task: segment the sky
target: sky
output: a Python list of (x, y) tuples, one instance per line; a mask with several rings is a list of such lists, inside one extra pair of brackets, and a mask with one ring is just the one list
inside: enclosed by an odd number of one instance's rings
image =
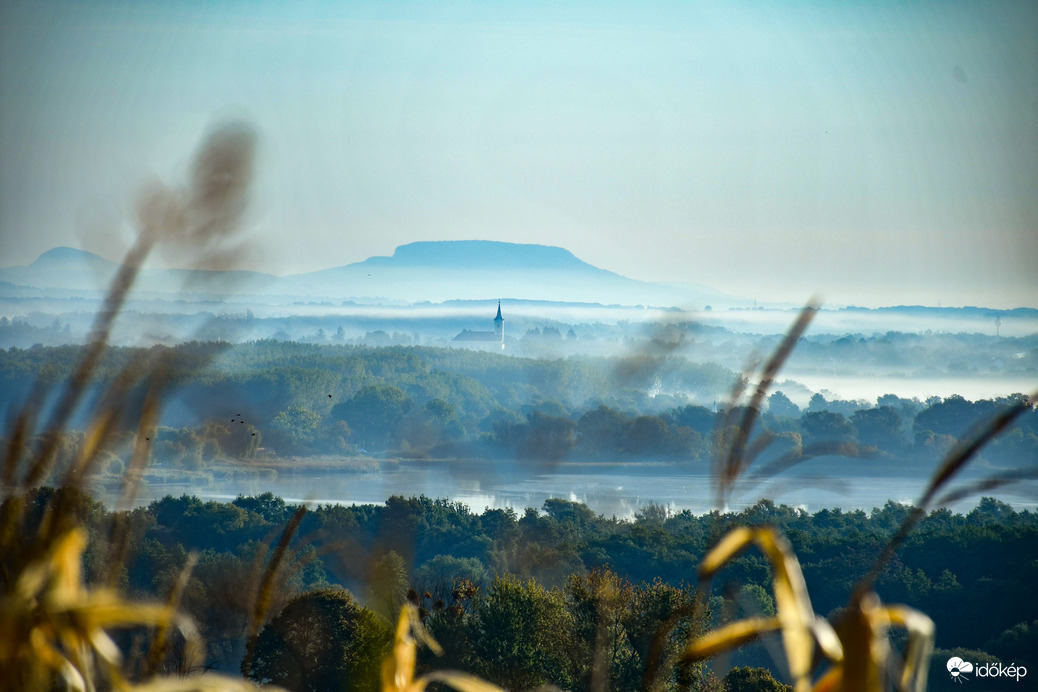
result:
[(563, 246), (588, 263), (637, 279), (702, 284), (755, 300), (801, 302), (818, 293), (828, 304), (1038, 306), (1038, 2), (821, 2), (356, 2), (255, 0), (248, 2), (6, 1), (0, 4), (0, 266), (26, 264), (51, 247), (68, 244), (118, 260), (131, 239), (134, 201), (145, 182), (157, 178), (173, 185), (185, 180), (193, 153), (208, 131), (226, 121), (245, 121), (258, 132), (257, 167), (246, 226), (253, 250), (246, 267), (283, 275), (347, 264), (420, 240), (485, 239)]

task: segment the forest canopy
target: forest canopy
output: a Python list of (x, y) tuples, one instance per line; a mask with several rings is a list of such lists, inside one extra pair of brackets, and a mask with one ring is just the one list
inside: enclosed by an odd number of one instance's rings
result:
[[(261, 454), (278, 456), (341, 455), (383, 453), (406, 457), (705, 461), (709, 457), (719, 411), (727, 405), (713, 393), (730, 389), (740, 376), (722, 367), (674, 355), (640, 355), (624, 358), (580, 357), (552, 360), (521, 358), (470, 350), (423, 347), (335, 346), (263, 341), (230, 347), (220, 343), (195, 343), (146, 349), (115, 347), (105, 349), (93, 387), (99, 392), (129, 364), (164, 358), (165, 376), (174, 386), (154, 448), (155, 461), (196, 470), (218, 459), (249, 459)], [(775, 436), (774, 453), (795, 454), (818, 443), (839, 443), (841, 453), (869, 459), (933, 460), (941, 456), (977, 422), (988, 419), (999, 409), (1024, 399), (1022, 393), (975, 402), (956, 395), (921, 400), (888, 394), (871, 401), (830, 399), (816, 393), (804, 407), (796, 406), (779, 384), (766, 400), (761, 430)], [(0, 351), (0, 414), (10, 414), (22, 405), (34, 382), (57, 383), (69, 377), (84, 347), (64, 346)], [(982, 452), (984, 457), (997, 466), (1021, 466), (1038, 461), (1038, 416), (1032, 410)], [(72, 428), (81, 427), (91, 407), (88, 398)], [(143, 399), (144, 382), (130, 398)]]
[[(320, 689), (321, 676), (344, 676), (355, 689), (370, 689), (372, 665), (387, 651), (389, 621), (408, 599), (420, 605), (423, 620), (445, 649), (443, 658), (423, 653), (421, 669), (458, 668), (518, 690), (549, 683), (572, 689), (589, 689), (597, 617), (610, 617), (611, 689), (637, 689), (650, 642), (663, 619), (693, 602), (694, 567), (708, 548), (733, 525), (774, 526), (786, 533), (798, 555), (816, 613), (833, 617), (844, 607), (849, 592), (913, 508), (892, 502), (868, 512), (827, 509), (812, 513), (763, 500), (743, 512), (697, 516), (648, 504), (631, 522), (596, 515), (584, 505), (556, 498), (521, 513), (492, 509), (476, 514), (463, 505), (443, 499), (392, 497), (382, 505), (322, 505), (307, 511), (293, 542), (248, 674), (257, 681), (275, 681), (295, 689)], [(163, 598), (193, 553), (199, 556), (181, 603), (196, 621), (207, 644), (208, 661), (219, 669), (237, 672), (245, 654), (244, 628), (250, 595), (268, 545), (297, 509), (270, 493), (224, 503), (168, 497), (127, 513), (112, 513), (78, 491), (41, 489), (28, 496), (31, 518), (60, 493), (92, 537), (83, 560), (88, 580), (98, 579), (113, 548), (106, 527), (121, 521), (132, 539), (120, 582), (132, 598)], [(925, 518), (881, 574), (875, 589), (885, 602), (905, 602), (924, 610), (936, 621), (938, 652), (962, 649), (985, 652), (987, 658), (1038, 666), (1038, 610), (1033, 600), (1020, 598), (1038, 579), (1038, 516), (986, 497), (965, 515), (937, 509)], [(736, 560), (714, 584), (704, 619), (685, 621), (672, 644), (735, 618), (774, 613), (770, 566), (760, 554), (751, 551)], [(781, 669), (760, 644), (736, 651), (730, 665), (770, 668), (780, 680)], [(336, 638), (309, 636), (323, 628), (336, 628)], [(300, 659), (321, 663), (299, 668)]]

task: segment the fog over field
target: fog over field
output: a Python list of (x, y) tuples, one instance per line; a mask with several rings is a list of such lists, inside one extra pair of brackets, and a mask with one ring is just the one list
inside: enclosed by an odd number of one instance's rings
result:
[[(555, 266), (540, 285), (551, 288), (552, 301), (515, 295), (473, 297), (436, 302), (353, 294), (371, 287), (351, 269), (339, 277), (331, 269), (288, 282), (270, 277), (265, 289), (254, 293), (256, 279), (231, 272), (172, 272), (156, 270), (145, 274), (124, 307), (134, 317), (117, 321), (111, 334), (112, 344), (138, 346), (171, 345), (197, 339), (241, 343), (267, 339), (328, 345), (413, 346), (494, 349), (503, 355), (536, 358), (675, 356), (697, 363), (714, 363), (737, 373), (772, 350), (794, 319), (800, 306), (781, 306), (713, 293), (703, 287), (676, 292), (662, 285), (631, 281), (585, 264), (562, 249), (500, 243), (442, 243), (411, 247), (404, 265), (422, 267), (422, 276), (451, 275), (456, 282), (472, 278), (463, 295), (474, 296), (495, 286), (478, 267), (493, 259), (501, 273), (519, 277)], [(919, 399), (960, 394), (974, 400), (1038, 389), (1038, 310), (896, 306), (875, 309), (823, 305), (783, 370), (785, 393), (802, 407), (819, 391), (831, 398), (875, 400), (884, 393)], [(48, 253), (30, 265), (0, 270), (0, 348), (83, 343), (100, 303), (100, 285), (118, 266), (82, 252), (67, 249)], [(579, 302), (566, 286), (587, 279), (605, 290), (630, 296), (626, 303)], [(415, 296), (430, 288), (436, 280), (396, 274), (377, 285)], [(464, 332), (491, 334), (498, 304), (504, 319), (501, 333), (488, 342), (458, 340)], [(709, 404), (726, 397), (725, 391), (683, 393), (692, 402)], [(701, 301), (668, 304), (636, 303), (654, 297)], [(308, 286), (306, 295), (282, 293), (282, 288)], [(682, 393), (661, 381), (657, 389), (681, 397)], [(396, 255), (376, 266), (396, 267)], [(552, 284), (550, 277), (567, 279), (566, 284)]]

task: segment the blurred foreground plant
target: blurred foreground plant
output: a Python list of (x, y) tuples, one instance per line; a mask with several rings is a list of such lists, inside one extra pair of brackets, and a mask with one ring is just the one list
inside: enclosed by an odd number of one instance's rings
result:
[[(64, 431), (84, 400), (106, 350), (109, 334), (147, 255), (156, 247), (187, 252), (190, 266), (225, 264), (237, 252), (229, 242), (241, 217), (251, 173), (255, 137), (248, 127), (229, 125), (213, 131), (197, 153), (189, 185), (181, 192), (156, 184), (143, 196), (138, 209), (138, 233), (109, 287), (102, 308), (95, 319), (83, 357), (71, 377), (54, 396), (40, 378), (9, 427), (0, 472), (0, 683), (6, 689), (29, 690), (232, 690), (256, 689), (242, 680), (209, 674), (176, 678), (155, 676), (170, 630), (178, 630), (184, 638), (186, 657), (197, 665), (201, 643), (191, 622), (176, 611), (191, 565), (190, 560), (165, 604), (124, 601), (115, 588), (126, 547), (126, 533), (113, 535), (114, 552), (107, 565), (107, 586), (88, 587), (81, 569), (87, 537), (75, 514), (75, 492), (50, 493), (39, 523), (29, 522), (28, 492), (46, 482), (77, 489), (117, 443), (120, 428), (135, 427), (131, 460), (123, 475), (123, 500), (131, 505), (141, 473), (148, 460), (160, 407), (170, 382), (169, 362), (144, 356), (130, 362), (91, 406), (91, 416), (83, 442), (70, 458), (59, 454)], [(152, 648), (135, 682), (111, 633), (114, 628), (151, 628)], [(138, 411), (131, 403), (133, 389), (144, 386), (147, 393)], [(56, 402), (41, 425), (48, 401)]]
[(455, 671), (434, 671), (416, 678), (414, 677), (417, 658), (417, 645), (420, 640), (438, 654), (442, 653), (440, 646), (425, 629), (418, 617), (417, 607), (409, 603), (404, 606), (397, 621), (391, 653), (382, 663), (381, 686), (382, 692), (420, 692), (433, 683), (441, 683), (463, 692), (505, 692), (500, 688), (471, 674)]
[[(698, 570), (702, 594), (709, 593), (708, 583), (725, 565), (754, 543), (771, 562), (776, 616), (750, 618), (725, 625), (693, 641), (681, 655), (684, 662), (700, 661), (777, 631), (781, 635), (786, 666), (796, 692), (883, 692), (889, 690), (923, 692), (926, 688), (928, 666), (934, 639), (934, 623), (928, 616), (904, 605), (883, 605), (873, 588), (876, 580), (914, 525), (933, 507), (1034, 475), (1034, 469), (996, 474), (958, 490), (937, 496), (982, 447), (1022, 413), (1033, 408), (1037, 393), (977, 426), (953, 447), (937, 469), (919, 502), (884, 548), (866, 576), (858, 582), (836, 624), (814, 614), (799, 563), (784, 535), (772, 527), (737, 527), (725, 535), (704, 558)], [(737, 482), (774, 438), (766, 432), (752, 437), (762, 403), (778, 371), (809, 324), (817, 307), (813, 302), (806, 307), (761, 372), (756, 389), (744, 407), (738, 407), (748, 380), (744, 377), (733, 392), (727, 411), (718, 415), (714, 477), (719, 505), (724, 505)], [(847, 450), (823, 444), (809, 454), (807, 449), (771, 462), (750, 480), (765, 478), (808, 457)], [(888, 633), (892, 626), (907, 630), (907, 642), (902, 653), (891, 648)], [(813, 681), (823, 661), (829, 666)]]

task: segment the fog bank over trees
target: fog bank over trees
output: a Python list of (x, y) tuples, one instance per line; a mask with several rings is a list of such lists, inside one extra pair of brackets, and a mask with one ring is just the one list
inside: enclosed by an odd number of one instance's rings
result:
[[(217, 461), (293, 456), (377, 454), (408, 458), (528, 460), (532, 461), (595, 460), (688, 461), (706, 468), (719, 431), (717, 418), (740, 374), (725, 367), (651, 350), (627, 357), (581, 356), (554, 359), (515, 357), (480, 350), (406, 346), (325, 345), (268, 340), (235, 345), (216, 342), (194, 342), (173, 347), (110, 348), (105, 352), (95, 387), (99, 389), (128, 364), (163, 353), (169, 362), (164, 376), (177, 387), (162, 417), (153, 450), (157, 463), (197, 471)], [(1025, 397), (1019, 392), (972, 401), (961, 396), (903, 397), (890, 393), (871, 399), (849, 400), (817, 392), (799, 401), (797, 385), (787, 380), (776, 384), (764, 407), (763, 430), (776, 438), (770, 453), (798, 458), (827, 453), (861, 458), (863, 463), (904, 460), (930, 465), (967, 433), (972, 424)], [(69, 377), (82, 346), (13, 348), (0, 352), (0, 416), (18, 411), (35, 380), (57, 384)], [(982, 451), (983, 458), (998, 467), (1024, 466), (1038, 459), (1038, 414), (1032, 411)], [(889, 336), (870, 342), (807, 342), (804, 349), (837, 354), (843, 348), (884, 351)], [(72, 426), (81, 428), (93, 404), (88, 397)], [(71, 455), (83, 434), (71, 432), (66, 442)], [(126, 461), (112, 458), (113, 471)]]

